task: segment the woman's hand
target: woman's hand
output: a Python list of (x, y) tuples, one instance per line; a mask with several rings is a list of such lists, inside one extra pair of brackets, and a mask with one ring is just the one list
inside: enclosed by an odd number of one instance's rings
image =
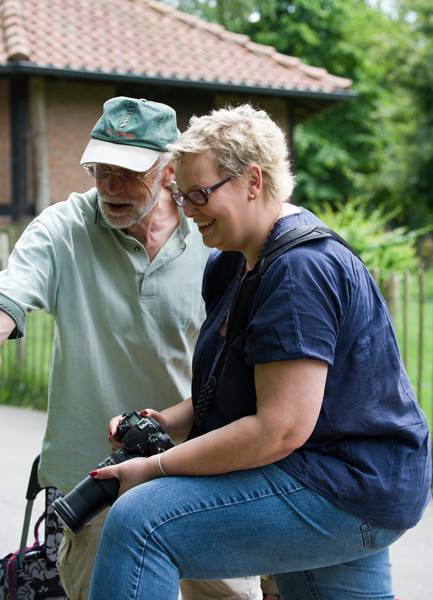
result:
[[(193, 423), (194, 415), (191, 398), (189, 398), (161, 412), (155, 410), (150, 408), (144, 409), (140, 411), (140, 416), (152, 418), (159, 423), (164, 430), (170, 437), (174, 443), (179, 443), (184, 441), (187, 437), (191, 429)], [(109, 426), (109, 432), (108, 441), (114, 450), (121, 447), (122, 443), (115, 436), (119, 423), (123, 418), (122, 414), (110, 419)]]
[(118, 415), (110, 420), (109, 425), (109, 432), (108, 441), (111, 446), (113, 451), (122, 446), (122, 443), (118, 439), (114, 437), (119, 423), (124, 417), (122, 415)]
[[(109, 432), (108, 441), (114, 451), (122, 446), (122, 442), (118, 440), (115, 436), (119, 423), (125, 418), (121, 415), (118, 415), (110, 420), (109, 425)], [(160, 424), (165, 431), (167, 431), (166, 426), (166, 418), (159, 412), (149, 408), (150, 409), (144, 409), (140, 411), (140, 415), (144, 418), (145, 417), (152, 418)]]
[(102, 468), (91, 472), (90, 475), (96, 480), (101, 480), (115, 478), (119, 480), (120, 487), (118, 497), (130, 489), (136, 486), (161, 476), (156, 456), (146, 458), (144, 457), (133, 458), (119, 464)]

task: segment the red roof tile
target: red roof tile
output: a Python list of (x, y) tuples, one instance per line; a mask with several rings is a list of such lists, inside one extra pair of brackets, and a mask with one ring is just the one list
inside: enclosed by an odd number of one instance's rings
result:
[(274, 48), (254, 43), (246, 36), (229, 32), (219, 25), (207, 23), (197, 17), (177, 11), (172, 6), (151, 0), (0, 0), (0, 69), (16, 60), (44, 68), (154, 78), (231, 86), (250, 87), (296, 93), (343, 95), (350, 89), (351, 80), (330, 75), (326, 70), (306, 65), (297, 58), (280, 54)]

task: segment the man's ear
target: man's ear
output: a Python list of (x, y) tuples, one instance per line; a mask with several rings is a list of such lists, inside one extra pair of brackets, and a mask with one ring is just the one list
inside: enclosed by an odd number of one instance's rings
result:
[(164, 187), (168, 186), (172, 183), (173, 179), (174, 181), (175, 173), (173, 168), (170, 163), (169, 165), (165, 166), (162, 172), (161, 185)]

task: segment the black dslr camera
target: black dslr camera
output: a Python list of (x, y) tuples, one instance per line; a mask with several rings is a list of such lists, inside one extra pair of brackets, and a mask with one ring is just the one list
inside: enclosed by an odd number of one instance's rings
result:
[[(65, 496), (54, 501), (53, 508), (58, 515), (75, 534), (79, 533), (87, 522), (108, 506), (114, 503), (117, 497), (119, 489), (119, 482), (117, 478), (98, 480), (88, 476)], [(118, 426), (115, 436), (124, 446), (115, 451), (95, 468), (99, 469), (108, 466), (118, 464), (135, 457), (146, 457), (161, 453), (174, 446), (169, 436), (164, 431), (158, 422), (151, 418), (142, 418), (138, 412), (134, 411), (124, 415)]]

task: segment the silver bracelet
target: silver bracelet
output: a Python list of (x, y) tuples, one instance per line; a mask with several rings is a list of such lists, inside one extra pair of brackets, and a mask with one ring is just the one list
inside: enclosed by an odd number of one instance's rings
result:
[(161, 464), (161, 459), (162, 453), (159, 453), (158, 456), (158, 462), (159, 468), (161, 472), (163, 475), (168, 477), (169, 476), (164, 470)]

